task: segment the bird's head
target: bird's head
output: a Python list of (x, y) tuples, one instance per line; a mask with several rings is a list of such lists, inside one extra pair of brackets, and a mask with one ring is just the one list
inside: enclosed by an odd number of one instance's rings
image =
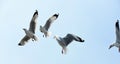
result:
[(43, 32), (43, 28), (40, 24), (40, 31)]
[(27, 29), (23, 28), (24, 31)]
[(110, 49), (115, 45), (113, 44), (109, 46), (109, 50)]

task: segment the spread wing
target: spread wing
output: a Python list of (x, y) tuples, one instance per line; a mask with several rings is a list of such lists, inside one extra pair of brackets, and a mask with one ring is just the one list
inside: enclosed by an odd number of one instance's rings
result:
[(84, 40), (81, 40), (83, 39), (73, 34), (68, 34), (63, 38), (67, 46), (69, 44), (74, 40), (80, 42), (84, 42)]
[(38, 16), (38, 11), (36, 9), (36, 12), (34, 14), (30, 23), (29, 31), (32, 31), (30, 32), (35, 33), (36, 25), (36, 20)]
[(30, 38), (30, 37), (27, 36), (27, 35), (25, 36), (24, 36), (18, 45), (21, 46), (25, 45), (26, 41), (27, 43)]
[(56, 20), (58, 18), (59, 14), (54, 14), (53, 16), (49, 18), (44, 26), (44, 27), (48, 32), (48, 30), (55, 19)]
[(115, 25), (116, 31), (116, 42), (117, 40), (120, 44), (120, 37), (119, 26), (119, 21), (118, 19)]

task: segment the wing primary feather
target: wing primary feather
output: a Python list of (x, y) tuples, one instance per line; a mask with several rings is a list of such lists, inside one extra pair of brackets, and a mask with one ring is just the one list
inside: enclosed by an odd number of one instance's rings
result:
[(117, 30), (119, 30), (119, 20), (117, 20), (116, 25)]
[(27, 36), (27, 35), (25, 36), (24, 36), (18, 45), (21, 46), (25, 45), (25, 42), (29, 42), (27, 41), (31, 38)]
[(80, 42), (84, 42), (84, 40), (78, 36), (77, 36), (73, 34), (68, 34), (63, 38), (65, 41), (67, 46), (69, 44), (74, 40)]
[(35, 33), (36, 25), (36, 19), (38, 16), (38, 11), (36, 9), (36, 11), (33, 15), (32, 19), (30, 23), (30, 26), (29, 31), (32, 31), (30, 32)]
[(44, 27), (48, 32), (48, 28), (49, 29), (51, 25), (54, 21), (55, 20), (58, 18), (59, 14), (54, 14), (53, 16), (49, 18), (44, 26)]

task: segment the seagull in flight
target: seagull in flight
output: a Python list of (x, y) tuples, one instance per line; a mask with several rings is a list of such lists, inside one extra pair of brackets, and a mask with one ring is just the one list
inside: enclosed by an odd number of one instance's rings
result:
[(67, 46), (73, 41), (82, 42), (84, 42), (84, 40), (78, 36), (73, 34), (69, 34), (69, 33), (64, 37), (63, 38), (55, 35), (54, 37), (57, 41), (60, 46), (62, 47), (62, 51), (61, 52), (62, 54), (66, 54), (67, 50)]
[(36, 20), (38, 17), (38, 12), (37, 9), (34, 13), (32, 18), (30, 24), (29, 30), (28, 30), (24, 28), (22, 29), (24, 30), (26, 34), (22, 39), (18, 45), (21, 46), (25, 45), (25, 43), (27, 43), (29, 39), (32, 39), (32, 41), (37, 41), (37, 37), (33, 34), (35, 34), (36, 24)]
[(119, 21), (118, 19), (115, 25), (116, 31), (116, 42), (110, 45), (109, 48), (110, 49), (115, 46), (117, 47), (119, 52), (120, 52), (120, 32), (119, 25)]
[(43, 38), (45, 36), (46, 37), (50, 36), (50, 32), (48, 32), (48, 30), (53, 22), (58, 18), (59, 14), (58, 12), (58, 14), (54, 14), (53, 16), (49, 18), (44, 26), (40, 26), (40, 30), (43, 34), (44, 32)]

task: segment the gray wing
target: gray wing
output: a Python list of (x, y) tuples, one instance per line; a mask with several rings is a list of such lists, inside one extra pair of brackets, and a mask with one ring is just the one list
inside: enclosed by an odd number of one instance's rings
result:
[(36, 20), (38, 16), (38, 11), (36, 9), (36, 12), (34, 14), (30, 23), (29, 31), (32, 31), (30, 32), (35, 33), (36, 25)]
[(80, 42), (84, 42), (84, 40), (81, 40), (83, 39), (75, 35), (71, 34), (67, 34), (63, 39), (65, 40), (67, 46), (69, 44), (74, 40)]
[(48, 32), (48, 30), (55, 19), (56, 20), (58, 18), (59, 14), (54, 14), (53, 16), (49, 18), (44, 26), (44, 27)]
[(25, 36), (24, 36), (18, 45), (21, 46), (25, 45), (25, 42), (29, 42), (27, 41), (31, 38), (27, 36), (27, 35)]
[(116, 29), (116, 41), (120, 42), (120, 37), (119, 26), (119, 21), (118, 19), (115, 25)]

